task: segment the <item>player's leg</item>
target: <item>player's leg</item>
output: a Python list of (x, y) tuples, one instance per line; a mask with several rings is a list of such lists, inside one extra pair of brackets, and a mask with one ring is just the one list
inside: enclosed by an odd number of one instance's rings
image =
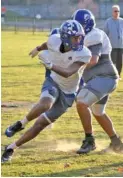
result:
[(86, 88), (83, 88), (79, 93), (77, 97), (77, 102), (76, 104), (78, 113), (80, 117), (81, 122), (84, 129), (85, 134), (85, 138), (82, 143), (82, 145), (78, 151), (76, 152), (79, 154), (87, 153), (96, 148), (95, 143), (94, 137), (93, 135), (92, 122), (91, 111), (89, 107), (89, 106), (98, 101), (98, 100), (97, 96), (90, 91)]
[(33, 126), (27, 131), (26, 131), (24, 135), (23, 135), (15, 142), (6, 147), (5, 148), (5, 149), (2, 155), (1, 162), (3, 163), (10, 160), (12, 157), (15, 149), (27, 142), (31, 140), (37, 136), (40, 132), (42, 130), (46, 127), (49, 123), (46, 119), (43, 114), (40, 116), (39, 117)]
[(81, 147), (77, 152), (78, 154), (87, 153), (94, 149), (95, 149), (95, 145), (93, 133), (92, 129), (91, 116), (91, 112), (89, 108), (89, 107), (95, 103), (99, 100), (109, 92), (113, 90), (116, 86), (115, 87), (116, 83), (115, 79), (108, 78), (104, 77), (95, 77), (95, 78), (89, 81), (79, 93), (77, 97), (77, 110), (81, 120), (85, 133), (85, 138), (84, 142)]
[(36, 137), (46, 126), (52, 123), (57, 119), (64, 113), (65, 113), (68, 107), (71, 107), (74, 101), (75, 97), (74, 95), (65, 95), (59, 88), (59, 96), (54, 104), (53, 104), (52, 108), (47, 111), (39, 116), (39, 117), (36, 121), (34, 125), (23, 135), (15, 142), (11, 144), (6, 148), (5, 148), (4, 152), (2, 156), (2, 162), (5, 162), (10, 160), (13, 154), (15, 149), (20, 146)]
[(108, 96), (105, 96), (105, 97), (91, 107), (92, 111), (93, 114), (96, 119), (100, 125), (107, 134), (111, 140), (111, 143), (109, 147), (110, 148), (115, 151), (116, 151), (120, 150), (119, 151), (123, 150), (123, 145), (118, 135), (115, 130), (112, 122), (109, 116), (106, 114), (105, 109), (108, 98)]
[(44, 83), (42, 89), (42, 91), (41, 96), (39, 101), (29, 112), (26, 117), (23, 117), (25, 118), (21, 120), (8, 127), (5, 132), (5, 133), (7, 137), (11, 137), (17, 132), (23, 129), (28, 122), (36, 118), (42, 113), (46, 111), (51, 108), (53, 104), (56, 100), (58, 96), (58, 91), (56, 87), (55, 87), (53, 82), (51, 82), (53, 81), (47, 78)]
[(110, 137), (114, 136), (115, 134), (116, 136), (116, 132), (113, 126), (113, 124), (111, 120), (108, 116), (105, 111), (106, 104), (108, 100), (108, 95), (107, 95), (98, 102), (91, 106), (91, 109), (94, 116), (98, 122), (104, 130), (108, 135)]

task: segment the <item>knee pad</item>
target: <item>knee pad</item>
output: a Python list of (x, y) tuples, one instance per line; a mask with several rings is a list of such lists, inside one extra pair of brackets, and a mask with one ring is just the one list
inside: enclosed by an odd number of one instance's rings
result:
[(93, 114), (97, 116), (101, 116), (105, 114), (105, 106), (107, 105), (99, 104), (93, 104), (95, 105), (91, 106), (91, 110)]
[(81, 89), (77, 96), (77, 102), (81, 102), (89, 106), (90, 106), (98, 101), (98, 100), (97, 96), (87, 89), (86, 88), (82, 88), (84, 89)]

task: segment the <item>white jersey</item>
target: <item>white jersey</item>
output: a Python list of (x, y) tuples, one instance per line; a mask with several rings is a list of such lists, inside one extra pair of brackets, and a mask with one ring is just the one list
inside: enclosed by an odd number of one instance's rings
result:
[[(60, 52), (60, 47), (62, 42), (59, 34), (55, 34), (55, 35), (50, 36), (47, 43), (48, 48), (49, 49), (44, 51), (39, 55), (43, 57), (43, 58), (47, 58), (55, 65), (57, 65), (64, 68), (67, 68), (74, 63), (78, 61), (82, 62), (86, 63), (85, 64), (89, 62), (91, 57), (91, 53), (89, 49), (85, 47), (80, 51), (71, 51), (63, 53)], [(79, 88), (79, 84), (83, 71), (85, 67), (85, 65), (81, 67), (76, 73), (71, 76), (67, 78), (65, 78), (56, 73), (57, 72), (51, 71), (50, 77), (59, 85), (59, 86), (62, 91), (67, 94), (75, 93), (78, 89)]]
[[(91, 79), (95, 77), (96, 76), (109, 76), (113, 78), (117, 78), (118, 76), (117, 71), (111, 60), (110, 55), (112, 49), (111, 44), (108, 37), (105, 32), (97, 28), (94, 28), (86, 35), (84, 41), (84, 45), (88, 47), (91, 51), (93, 55), (94, 54), (99, 55), (99, 59), (97, 64), (94, 66), (90, 68), (84, 70), (83, 77), (84, 81), (87, 82)], [(97, 45), (98, 47), (94, 46)]]
[(99, 44), (101, 43), (102, 45), (101, 54), (110, 54), (112, 49), (110, 41), (108, 37), (105, 32), (97, 28), (93, 28), (85, 37), (84, 41), (84, 45), (88, 47), (94, 45)]

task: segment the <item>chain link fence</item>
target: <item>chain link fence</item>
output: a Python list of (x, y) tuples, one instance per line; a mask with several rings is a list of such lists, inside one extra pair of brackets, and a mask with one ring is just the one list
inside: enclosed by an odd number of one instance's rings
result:
[(5, 16), (2, 20), (2, 27), (1, 25), (2, 30), (10, 30), (15, 31), (16, 34), (18, 30), (19, 31), (32, 31), (30, 32), (34, 33), (37, 31), (48, 31), (52, 29), (52, 28), (59, 27), (64, 20), (70, 19), (74, 11), (80, 8), (85, 8), (91, 10), (94, 14), (96, 18), (98, 28), (103, 28), (104, 23), (105, 19), (106, 19), (111, 16), (112, 5), (116, 3), (120, 6), (121, 10), (121, 16), (123, 16), (123, 0), (34, 0), (36, 1), (30, 0), (2, 0), (2, 6), (5, 6), (7, 11), (6, 10)]

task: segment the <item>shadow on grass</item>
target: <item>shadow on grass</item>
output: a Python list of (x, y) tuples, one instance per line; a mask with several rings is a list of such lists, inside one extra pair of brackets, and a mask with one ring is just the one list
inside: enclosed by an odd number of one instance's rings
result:
[[(60, 172), (48, 174), (43, 174), (40, 176), (45, 177), (49, 177), (47, 176), (54, 177), (64, 177), (79, 176), (86, 177), (84, 176), (88, 177), (97, 176), (95, 175), (100, 176), (113, 176), (113, 177), (117, 176), (121, 177), (123, 176), (123, 172), (119, 172), (119, 167), (121, 167), (122, 166), (123, 168), (123, 162), (121, 163), (107, 164), (103, 166), (102, 165), (98, 167), (97, 166), (95, 167), (91, 167), (89, 170), (89, 168), (69, 170), (65, 170), (65, 169), (69, 169), (70, 168), (65, 168), (63, 172)], [(112, 167), (112, 171), (114, 169), (118, 172), (116, 173), (109, 173), (108, 175), (108, 170), (111, 169)], [(34, 175), (35, 177), (37, 176), (35, 175)]]
[(38, 64), (27, 64), (23, 65), (19, 64), (21, 65), (4, 65), (0, 67), (3, 68), (12, 68), (23, 67), (27, 67), (27, 68), (31, 67), (35, 68), (33, 67), (42, 67)]
[[(84, 161), (89, 162), (89, 163), (88, 167), (90, 165), (92, 166), (87, 168), (76, 169), (74, 168), (74, 164), (73, 160), (72, 163), (70, 160), (70, 166), (66, 167), (64, 167), (64, 163), (66, 163), (66, 159), (69, 164), (69, 159), (71, 159), (71, 157), (77, 159), (77, 156), (78, 158), (80, 157), (84, 160), (84, 158), (90, 155), (88, 154), (79, 156), (80, 155), (75, 154), (75, 152), (71, 152), (67, 155), (62, 155), (62, 156), (56, 153), (56, 157), (54, 157), (54, 151), (53, 154), (50, 158), (47, 159), (47, 156), (42, 159), (38, 158), (40, 160), (35, 160), (35, 155), (33, 159), (32, 157), (33, 151), (30, 150), (28, 153), (29, 155), (23, 152), (20, 153), (21, 161), (18, 162), (6, 163), (15, 166), (26, 165), (28, 168), (28, 165), (40, 165), (40, 163), (45, 165), (50, 165), (56, 161), (60, 161), (62, 160), (61, 164), (62, 162), (61, 168), (63, 165), (63, 168), (61, 172), (58, 172), (56, 169), (56, 172), (52, 173), (48, 173), (39, 175), (39, 171), (37, 174), (33, 175), (33, 177), (70, 177), (76, 176), (87, 177), (100, 176), (104, 176), (117, 177), (115, 176), (121, 177), (123, 176), (123, 172), (119, 171), (120, 170), (118, 169), (123, 167), (123, 161), (118, 163), (108, 164), (110, 163), (103, 164), (93, 167), (93, 162), (97, 161), (98, 162), (98, 160), (96, 160), (96, 158), (90, 160), (86, 160)], [(27, 175), (27, 172), (23, 172), (21, 176), (28, 176), (30, 175), (31, 177), (31, 172)], [(27, 157), (28, 158), (23, 160), (23, 159), (26, 155)], [(80, 163), (78, 159), (78, 163), (81, 164), (83, 164), (83, 162)], [(113, 172), (111, 172), (111, 171), (115, 171), (115, 173)], [(44, 152), (45, 155), (47, 153), (45, 152)], [(41, 153), (43, 154), (43, 152)], [(52, 155), (52, 152), (51, 153)], [(97, 152), (96, 153), (97, 155)], [(36, 157), (37, 159), (37, 156)], [(110, 170), (110, 173), (109, 172)]]

